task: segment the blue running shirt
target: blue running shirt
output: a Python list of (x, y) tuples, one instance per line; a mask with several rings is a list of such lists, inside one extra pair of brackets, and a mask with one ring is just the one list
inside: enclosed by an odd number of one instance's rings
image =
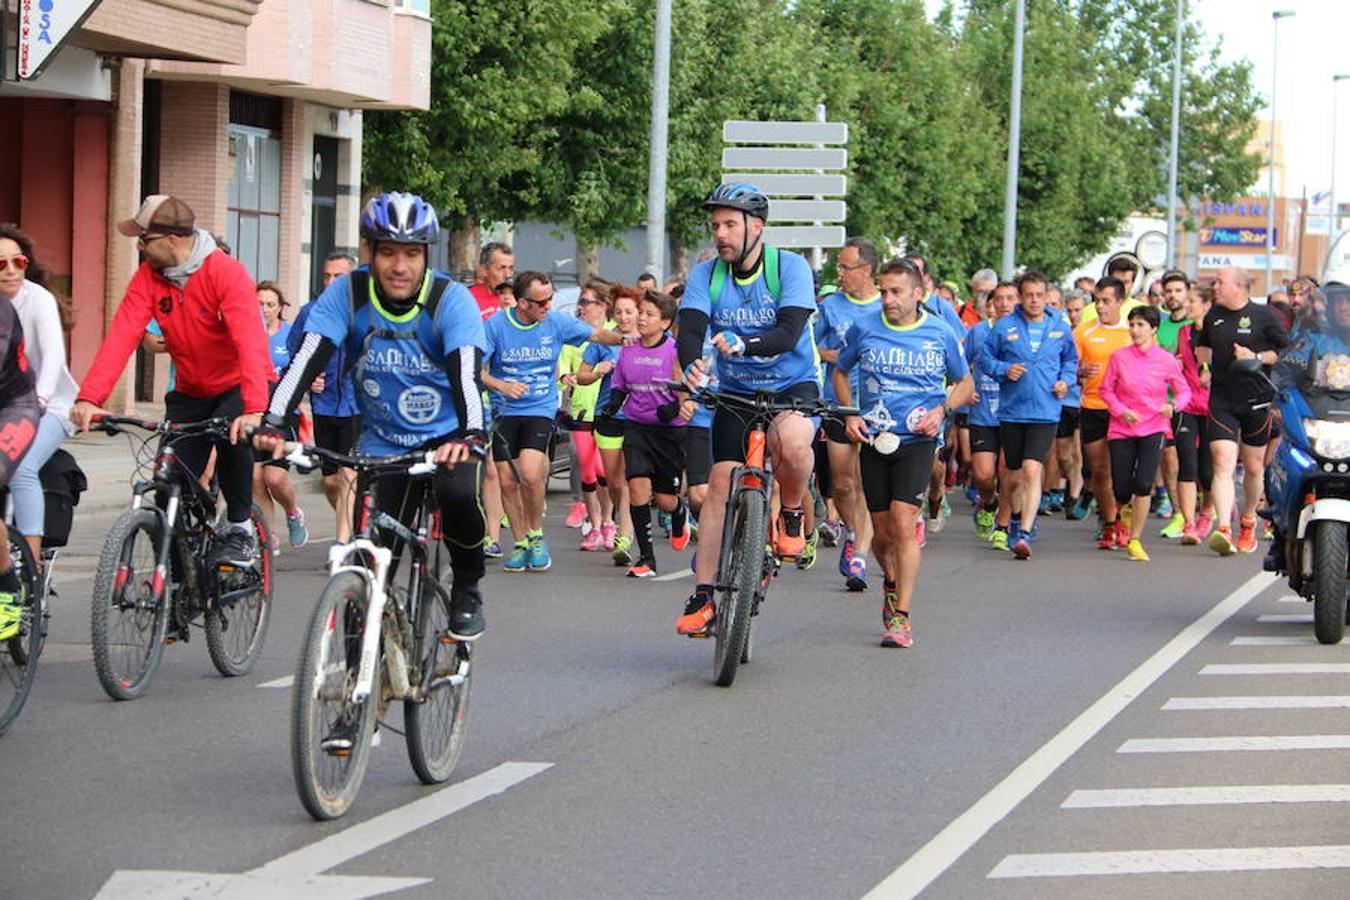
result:
[(572, 316), (550, 313), (542, 320), (530, 325), (520, 323), (512, 309), (504, 309), (487, 320), (485, 327), (487, 346), (483, 360), (493, 378), (527, 384), (528, 392), (517, 400), (499, 394), (492, 395), (495, 416), (540, 416), (552, 419), (560, 406), (557, 380), (558, 361), (564, 344), (580, 345), (590, 340), (595, 328)]
[[(370, 301), (357, 306), (353, 317), (348, 279), (338, 279), (313, 302), (304, 330), (320, 334), (338, 346), (347, 348), (353, 363), (357, 405), (363, 420), (359, 452), (380, 456), (402, 454), (460, 429), (449, 379), (444, 368), (444, 357), (463, 346), (486, 347), (476, 303), (463, 285), (451, 282), (442, 295), (433, 320), (422, 311), (434, 279), (444, 274), (428, 271), (417, 307), (398, 317), (383, 309), (374, 295), (372, 276)], [(374, 330), (415, 333), (408, 337), (396, 338), (375, 336)]]
[(1000, 385), (1000, 381), (982, 369), (978, 364), (980, 350), (992, 334), (992, 325), (986, 320), (976, 324), (967, 332), (964, 344), (964, 351), (970, 367), (978, 400), (968, 407), (970, 425), (998, 428), (999, 422), (998, 416)]
[[(711, 305), (709, 289), (716, 260), (709, 260), (694, 267), (687, 280), (681, 306), (708, 314), (710, 336), (729, 331), (744, 338), (771, 330), (776, 326), (778, 308), (796, 306), (813, 313), (816, 308), (813, 276), (807, 261), (798, 254), (784, 251), (779, 254), (781, 297), (775, 302), (765, 280), (762, 262), (754, 277), (744, 281), (731, 276), (727, 278), (715, 309)], [(804, 329), (794, 348), (777, 356), (766, 357), (718, 354), (717, 366), (723, 389), (736, 393), (752, 394), (759, 389), (780, 391), (798, 383), (817, 381), (819, 373), (810, 327)]]
[[(873, 313), (880, 308), (880, 293), (869, 300), (855, 299), (841, 290), (828, 295), (821, 300), (816, 313), (813, 330), (817, 346), (822, 349), (839, 350), (844, 347), (848, 330), (858, 318)], [(832, 402), (836, 399), (833, 384), (834, 363), (824, 363), (824, 380), (822, 396), (825, 400)], [(856, 396), (858, 390), (858, 379), (854, 372), (852, 387)]]
[[(583, 353), (582, 360), (594, 367), (603, 361), (608, 361), (613, 365), (617, 365), (621, 347), (606, 345), (592, 342), (587, 344)], [(598, 417), (609, 403), (613, 371), (601, 377), (595, 407), (595, 413)], [(614, 418), (619, 419), (623, 418), (622, 408)]]
[(850, 329), (838, 362), (839, 368), (852, 373), (855, 367), (860, 370), (861, 391), (855, 402), (872, 432), (889, 431), (898, 435), (903, 442), (929, 438), (917, 431), (926, 412), (946, 401), (946, 383), (962, 380), (969, 372), (961, 345), (948, 325), (935, 316), (921, 312), (919, 320), (908, 326), (891, 326), (879, 309), (876, 314), (860, 318)]

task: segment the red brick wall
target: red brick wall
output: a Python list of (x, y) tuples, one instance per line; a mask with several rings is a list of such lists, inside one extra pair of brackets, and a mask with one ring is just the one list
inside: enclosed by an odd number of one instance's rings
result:
[(228, 151), (229, 88), (221, 84), (189, 82), (164, 82), (160, 147), (160, 189), (185, 201), (196, 214), (198, 226), (220, 234), (225, 231), (228, 185), (232, 169)]

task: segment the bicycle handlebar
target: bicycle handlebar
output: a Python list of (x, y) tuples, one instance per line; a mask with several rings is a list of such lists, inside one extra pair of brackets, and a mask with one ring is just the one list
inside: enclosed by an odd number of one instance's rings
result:
[(434, 473), (438, 466), (434, 450), (424, 450), (387, 457), (378, 457), (360, 454), (343, 454), (310, 444), (288, 441), (283, 443), (284, 460), (303, 468), (315, 468), (317, 459), (325, 459), (340, 466), (368, 472), (385, 472), (402, 471), (411, 476), (422, 476)]
[(721, 406), (747, 411), (760, 415), (778, 414), (784, 412), (798, 412), (808, 416), (819, 416), (827, 418), (841, 418), (861, 414), (859, 408), (836, 406), (818, 398), (807, 400), (797, 398), (779, 399), (773, 392), (764, 392), (754, 395), (745, 395), (712, 390), (705, 388), (692, 389), (681, 382), (667, 381), (661, 385), (667, 389), (689, 394), (690, 399), (709, 408)]
[(100, 414), (91, 420), (91, 430), (98, 430), (111, 435), (127, 432), (125, 426), (132, 426), (156, 434), (190, 435), (212, 433), (227, 433), (231, 423), (230, 418), (216, 417), (194, 422), (177, 423), (166, 421), (155, 421), (108, 414)]

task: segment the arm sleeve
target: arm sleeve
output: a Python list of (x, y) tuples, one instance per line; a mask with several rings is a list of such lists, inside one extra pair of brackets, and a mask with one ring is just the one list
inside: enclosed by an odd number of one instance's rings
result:
[[(147, 282), (148, 277), (144, 268), (133, 277), (117, 310), (108, 334), (83, 379), (77, 400), (88, 401), (101, 406), (107, 399), (116, 381), (120, 376), (129, 357), (139, 344), (152, 317), (152, 301)], [(262, 330), (260, 317), (255, 315), (260, 335)]]
[(306, 389), (324, 369), (336, 348), (332, 341), (317, 332), (306, 332), (296, 353), (292, 355), (290, 363), (283, 372), (267, 406), (266, 423), (275, 427), (281, 427), (300, 402)]
[(779, 308), (775, 327), (756, 335), (745, 338), (747, 356), (775, 356), (792, 350), (800, 339), (811, 314), (811, 310), (797, 306), (787, 306)]
[(46, 402), (58, 388), (64, 366), (65, 356), (65, 343), (55, 298), (50, 293), (44, 292), (37, 297), (41, 301), (34, 307), (37, 314), (35, 318), (36, 332), (25, 339), (42, 348), (42, 365), (35, 378), (36, 394)]
[(700, 310), (682, 307), (677, 316), (678, 329), (677, 350), (681, 371), (686, 370), (691, 363), (700, 358), (704, 341), (709, 323), (708, 313)]
[(470, 435), (483, 435), (486, 429), (482, 398), (481, 372), (482, 368), (482, 351), (474, 345), (466, 345), (458, 348), (446, 356), (445, 367), (450, 383), (451, 393), (461, 430)]
[(612, 418), (619, 412), (627, 398), (628, 394), (626, 390), (615, 388), (611, 383), (611, 389), (608, 400), (601, 414), (606, 417)]

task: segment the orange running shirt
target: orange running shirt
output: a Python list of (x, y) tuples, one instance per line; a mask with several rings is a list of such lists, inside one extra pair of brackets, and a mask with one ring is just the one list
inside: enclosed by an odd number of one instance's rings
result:
[(1095, 364), (1100, 366), (1100, 371), (1092, 377), (1080, 379), (1083, 387), (1081, 407), (1085, 409), (1106, 410), (1108, 405), (1100, 396), (1100, 387), (1105, 377), (1108, 361), (1115, 351), (1131, 344), (1128, 327), (1123, 317), (1117, 326), (1106, 326), (1097, 320), (1082, 323), (1074, 330), (1074, 339), (1078, 350), (1080, 370), (1087, 365)]

